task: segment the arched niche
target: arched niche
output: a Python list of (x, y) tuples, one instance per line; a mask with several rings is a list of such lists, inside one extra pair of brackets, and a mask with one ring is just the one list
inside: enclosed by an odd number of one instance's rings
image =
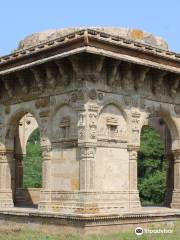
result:
[(99, 115), (98, 124), (98, 140), (113, 140), (126, 141), (127, 139), (127, 124), (124, 113), (122, 111), (119, 106), (116, 105), (112, 103), (108, 104), (101, 110), (101, 111)]
[(52, 117), (51, 118), (51, 137), (52, 141), (61, 141), (71, 139), (75, 139), (73, 138), (77, 137), (77, 117), (74, 111), (71, 106), (67, 104), (62, 104), (64, 105), (60, 105), (59, 108), (56, 109)]

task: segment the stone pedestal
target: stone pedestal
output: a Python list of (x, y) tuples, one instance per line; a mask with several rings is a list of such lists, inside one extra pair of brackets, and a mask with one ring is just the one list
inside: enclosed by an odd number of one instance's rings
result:
[(10, 208), (14, 206), (13, 199), (13, 195), (12, 188), (14, 191), (15, 187), (15, 181), (14, 176), (15, 178), (14, 171), (14, 162), (13, 155), (12, 151), (7, 151), (3, 150), (1, 151), (0, 152), (0, 207), (1, 209)]
[(172, 208), (176, 208), (180, 209), (180, 150), (176, 150), (175, 152), (174, 150), (174, 188), (172, 198), (171, 206)]

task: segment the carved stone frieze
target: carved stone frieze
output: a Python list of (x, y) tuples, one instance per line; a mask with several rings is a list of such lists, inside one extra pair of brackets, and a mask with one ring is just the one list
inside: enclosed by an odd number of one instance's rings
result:
[(131, 120), (132, 134), (131, 139), (132, 143), (134, 143), (138, 144), (140, 140), (140, 113), (136, 111), (133, 111), (131, 114)]
[(93, 112), (90, 112), (89, 115), (89, 138), (92, 139), (96, 139), (97, 129), (97, 113)]
[(82, 141), (86, 139), (86, 124), (85, 119), (86, 115), (84, 111), (81, 112), (81, 110), (78, 114), (78, 138), (81, 142)]
[(42, 98), (35, 101), (35, 106), (37, 109), (42, 108), (44, 108), (48, 106), (49, 104), (49, 98)]
[(83, 158), (94, 158), (96, 150), (96, 148), (89, 148), (81, 147), (80, 150), (80, 157)]
[[(132, 97), (132, 92), (146, 97), (150, 99), (173, 102), (175, 98), (179, 96), (180, 92), (180, 79), (179, 75), (166, 71), (154, 69), (148, 66), (142, 66), (119, 60), (114, 60), (101, 56), (96, 56), (92, 54), (79, 54), (64, 59), (51, 61), (51, 62), (37, 66), (30, 67), (27, 69), (16, 72), (8, 75), (0, 76), (0, 82), (3, 90), (0, 94), (5, 101), (17, 102), (20, 99), (26, 99), (35, 98), (38, 96), (48, 92), (61, 91), (65, 89), (73, 82), (75, 82), (77, 87), (84, 86), (84, 89), (72, 92), (71, 101), (74, 102), (85, 97), (95, 100), (97, 99), (102, 100), (103, 94), (98, 92), (95, 88), (90, 87), (87, 92), (84, 90), (86, 85), (85, 82), (92, 82), (96, 81), (109, 87), (110, 87), (110, 91), (122, 93), (123, 90), (125, 95), (130, 94)], [(18, 94), (18, 98), (15, 98), (16, 93), (14, 91), (15, 89)], [(14, 87), (15, 81), (17, 81), (16, 88)]]
[(89, 92), (89, 98), (93, 100), (96, 100), (97, 98), (97, 91), (95, 89), (91, 89)]
[(125, 105), (136, 107), (139, 105), (139, 96), (135, 95), (134, 96), (126, 95), (128, 96), (123, 96), (124, 101)]

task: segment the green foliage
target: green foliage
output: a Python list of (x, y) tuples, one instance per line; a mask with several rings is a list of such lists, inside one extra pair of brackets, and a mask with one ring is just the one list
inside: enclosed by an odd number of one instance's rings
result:
[(40, 143), (40, 135), (39, 128), (38, 128), (34, 130), (29, 137), (28, 142), (29, 143), (35, 144), (38, 143), (36, 144)]
[(148, 202), (154, 204), (163, 204), (164, 198), (165, 200), (166, 186), (167, 163), (164, 154), (164, 143), (161, 138), (159, 134), (154, 129), (149, 127), (142, 128), (141, 139), (141, 145), (138, 158), (138, 171), (139, 183), (138, 185), (140, 193), (140, 197), (142, 202)]
[(27, 187), (31, 188), (36, 187), (41, 187), (42, 177), (42, 153), (40, 143), (40, 138), (39, 129), (36, 129), (31, 135), (29, 138), (26, 149), (26, 155), (24, 159), (24, 173), (23, 184), (25, 188)]

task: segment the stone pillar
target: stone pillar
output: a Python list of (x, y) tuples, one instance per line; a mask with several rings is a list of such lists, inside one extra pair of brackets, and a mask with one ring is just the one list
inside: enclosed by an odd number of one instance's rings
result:
[(0, 150), (0, 208), (3, 209), (10, 208), (14, 206), (13, 199), (13, 192), (15, 189), (15, 168), (14, 164), (13, 151), (11, 150), (6, 150), (2, 149), (4, 150)]
[(88, 104), (78, 109), (78, 141), (80, 168), (80, 197), (79, 202), (80, 200), (79, 210), (78, 208), (79, 213), (95, 213), (96, 211), (96, 203), (92, 200), (91, 196), (93, 196), (94, 184), (94, 178), (95, 168), (94, 170), (96, 148), (97, 144), (97, 113), (98, 109), (97, 105), (93, 104)]
[(79, 117), (78, 122), (78, 143), (80, 156), (80, 190), (83, 191), (88, 191), (93, 189), (94, 181), (94, 161), (96, 149), (97, 141), (97, 110), (98, 110), (97, 106), (93, 104), (88, 105), (78, 109), (78, 113)]
[(138, 181), (137, 170), (137, 159), (139, 147), (133, 146), (128, 146), (129, 158), (129, 208), (137, 208), (141, 207), (141, 206), (139, 198), (139, 192), (137, 186)]
[(43, 146), (45, 147), (42, 147), (42, 155), (43, 159), (42, 166), (42, 188), (40, 194), (40, 199), (39, 203), (38, 208), (40, 211), (47, 211), (51, 209), (51, 173), (51, 156), (50, 151), (51, 153), (51, 147), (46, 146), (47, 147)]
[(167, 175), (167, 188), (165, 202), (166, 206), (170, 206), (172, 200), (172, 196), (174, 185), (174, 156), (172, 152), (170, 154), (170, 152), (166, 154), (166, 159), (168, 164)]
[(22, 154), (16, 154), (15, 152), (14, 156), (15, 164), (15, 184), (16, 188), (22, 188), (23, 186), (23, 161), (24, 155)]
[(80, 191), (89, 191), (93, 190), (94, 184), (94, 159), (96, 148), (94, 147), (80, 147)]
[(38, 205), (38, 209), (41, 211), (47, 211), (51, 209), (51, 148), (47, 135), (47, 125), (49, 113), (49, 111), (44, 111), (39, 114), (41, 118), (41, 126), (39, 126), (41, 138), (42, 158), (43, 156), (42, 167), (42, 188), (40, 194), (40, 200)]
[(171, 207), (174, 208), (180, 209), (180, 148), (179, 150), (175, 150), (174, 153), (174, 188), (172, 198)]

